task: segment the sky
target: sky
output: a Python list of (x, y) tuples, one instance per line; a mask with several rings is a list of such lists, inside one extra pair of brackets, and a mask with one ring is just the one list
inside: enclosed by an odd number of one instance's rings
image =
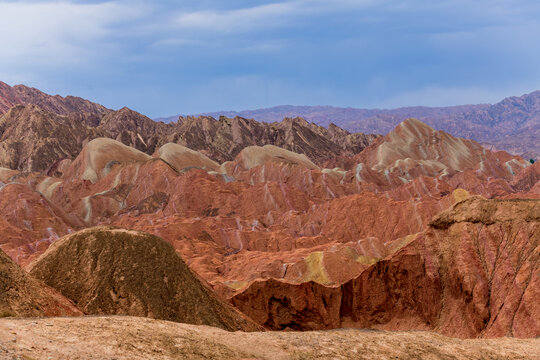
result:
[(242, 110), (284, 105), (326, 105), (368, 108), (388, 108), (419, 105), (434, 106), (496, 102), (507, 96), (519, 95), (540, 89), (540, 2), (536, 0), (333, 0), (248, 1), (244, 0), (126, 1), (0, 1), (0, 80), (12, 85), (22, 83), (52, 94), (81, 96), (115, 109), (127, 106), (151, 117), (229, 110)]

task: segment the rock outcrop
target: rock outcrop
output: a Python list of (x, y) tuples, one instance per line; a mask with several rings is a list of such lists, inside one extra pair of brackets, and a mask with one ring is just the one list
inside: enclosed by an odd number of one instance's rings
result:
[(69, 116), (65, 116), (46, 111), (34, 105), (19, 105), (12, 108), (0, 118), (0, 166), (17, 170), (28, 171), (41, 171), (45, 172), (55, 163), (64, 159), (74, 159), (79, 153), (84, 143), (96, 137), (105, 135), (97, 129), (88, 127), (79, 120)]
[[(370, 327), (395, 330), (404, 329), (433, 330), (455, 337), (496, 337), (500, 336), (533, 337), (540, 335), (540, 307), (537, 302), (540, 286), (540, 200), (487, 200), (480, 197), (469, 197), (435, 217), (426, 230), (408, 238), (399, 251), (376, 263), (364, 271), (356, 278), (344, 284), (338, 289), (315, 284), (293, 285), (274, 281), (256, 282), (232, 299), (233, 303), (256, 321), (275, 329), (293, 326), (303, 330), (337, 327)], [(305, 297), (305, 287), (324, 295)], [(310, 320), (304, 317), (305, 312), (312, 313)], [(319, 316), (319, 322), (311, 321)]]
[(98, 227), (83, 230), (66, 236), (52, 244), (44, 255), (29, 266), (30, 273), (70, 299), (87, 314), (117, 314), (142, 316), (173, 321), (215, 326), (228, 330), (239, 330), (250, 331), (263, 329), (216, 296), (212, 290), (196, 277), (177, 254), (172, 246), (155, 236), (140, 232), (108, 227)]
[(70, 96), (64, 97), (57, 95), (54, 96), (46, 94), (37, 89), (28, 87), (23, 85), (16, 85), (12, 87), (7, 84), (0, 81), (0, 114), (7, 112), (12, 107), (16, 105), (35, 105), (47, 111), (60, 115), (68, 115), (74, 113), (81, 114), (84, 119), (90, 121), (96, 116), (101, 116), (109, 111), (108, 109), (103, 106), (78, 97)]

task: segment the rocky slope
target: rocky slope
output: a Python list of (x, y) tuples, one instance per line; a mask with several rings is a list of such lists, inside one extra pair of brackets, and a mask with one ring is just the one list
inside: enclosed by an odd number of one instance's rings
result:
[(15, 263), (0, 249), (0, 318), (13, 316), (22, 317), (65, 316), (77, 316), (83, 314), (72, 302), (54, 290), (29, 275)]
[(112, 358), (117, 359), (274, 359), (345, 359), (353, 357), (357, 359), (468, 359), (534, 359), (540, 356), (540, 339), (514, 339), (510, 338), (463, 340), (426, 332), (392, 332), (345, 329), (328, 332), (257, 332), (253, 333), (229, 332), (210, 327), (181, 324), (157, 320), (129, 317), (99, 317), (86, 318), (55, 318), (39, 320), (0, 319), (0, 357), (13, 358), (96, 359)]
[(404, 239), (400, 250), (371, 266), (354, 279), (339, 287), (327, 287), (313, 282), (297, 285), (269, 280), (256, 282), (240, 294), (232, 298), (233, 303), (258, 322), (274, 329), (313, 329), (345, 327), (370, 327), (395, 330), (402, 329), (434, 330), (450, 336), (463, 337), (481, 336), (486, 337), (502, 336), (533, 337), (540, 335), (540, 307), (537, 302), (540, 286), (540, 200), (487, 200), (480, 197), (470, 197), (438, 215), (431, 221), (428, 228), (422, 232)]
[[(64, 166), (62, 179), (34, 174), (15, 175), (6, 169), (5, 206), (1, 213), (8, 219), (20, 218), (17, 233), (10, 228), (11, 238), (1, 246), (21, 264), (26, 264), (44, 251), (55, 238), (47, 234), (63, 235), (72, 229), (104, 223), (151, 232), (172, 243), (193, 269), (223, 294), (232, 295), (257, 278), (282, 278), (295, 283), (313, 280), (326, 285), (339, 285), (355, 277), (374, 262), (393, 253), (398, 240), (423, 230), (433, 216), (467, 195), (467, 190), (487, 196), (532, 196), (537, 180), (535, 168), (518, 166), (522, 160), (514, 159), (508, 163), (500, 161), (502, 155), (483, 150), (475, 143), (455, 138), (410, 121), (421, 132), (404, 131), (409, 125), (399, 126), (393, 136), (382, 138), (365, 152), (384, 155), (390, 165), (399, 160), (395, 153), (378, 151), (379, 147), (396, 147), (395, 142), (413, 144), (406, 151), (410, 162), (433, 161), (442, 164), (440, 173), (426, 173), (417, 163), (404, 183), (394, 172), (385, 175), (385, 167), (373, 170), (370, 166), (354, 166), (352, 170), (321, 169), (304, 156), (271, 146), (245, 148), (234, 161), (219, 166), (204, 155), (176, 144), (168, 144), (157, 150), (153, 157), (110, 139), (97, 139), (88, 143), (76, 160)], [(423, 160), (417, 146), (424, 132), (435, 141), (423, 150), (428, 160)], [(448, 149), (459, 143), (461, 152), (436, 160), (439, 148)], [(24, 192), (26, 202), (14, 201), (17, 191)], [(32, 214), (27, 211), (28, 205), (42, 203)], [(443, 166), (452, 166), (452, 174), (443, 175)], [(35, 213), (48, 222), (37, 223)]]
[[(494, 152), (488, 151), (475, 141), (455, 137), (443, 131), (436, 131), (429, 126), (416, 119), (407, 119), (399, 124), (395, 129), (369, 147), (356, 157), (359, 177), (368, 177), (374, 172), (381, 178), (381, 182), (406, 182), (421, 175), (443, 179), (447, 179), (459, 172), (474, 171), (486, 177), (509, 179), (516, 173), (531, 164), (518, 157), (514, 157), (504, 152)], [(364, 176), (364, 171), (368, 172)]]
[(46, 172), (56, 163), (64, 159), (73, 159), (81, 150), (83, 144), (96, 137), (105, 136), (105, 133), (98, 129), (89, 127), (76, 118), (60, 115), (46, 111), (35, 105), (24, 106), (20, 105), (12, 108), (0, 119), (0, 166), (8, 168), (26, 171), (42, 171)]
[(74, 159), (88, 141), (98, 137), (105, 137), (113, 139), (150, 155), (167, 143), (174, 143), (203, 153), (214, 161), (221, 162), (234, 159), (245, 147), (252, 146), (275, 145), (306, 155), (318, 163), (340, 156), (357, 154), (375, 139), (375, 135), (352, 134), (334, 126), (327, 129), (308, 123), (302, 119), (286, 119), (281, 123), (267, 124), (241, 118), (216, 120), (208, 117), (186, 118), (175, 124), (167, 124), (156, 122), (127, 108), (96, 115), (90, 123), (83, 113), (69, 113), (65, 115), (46, 110), (36, 105), (17, 105), (8, 110), (0, 119), (0, 166), (23, 171), (39, 171), (52, 174), (58, 171), (59, 164)]
[(248, 146), (274, 145), (294, 152), (304, 154), (315, 162), (320, 162), (344, 154), (352, 155), (358, 153), (373, 141), (377, 136), (357, 133), (352, 134), (333, 125), (327, 129), (308, 122), (301, 118), (286, 118), (282, 121), (269, 124), (239, 117), (232, 118), (220, 117), (218, 121), (211, 117), (180, 117), (176, 123), (174, 133), (166, 139), (170, 142), (175, 142), (204, 153), (214, 160), (221, 162), (232, 160), (239, 154), (242, 149)]
[(107, 227), (97, 227), (83, 230), (64, 237), (58, 240), (38, 259), (29, 266), (30, 273), (70, 299), (87, 314), (119, 314), (149, 317), (187, 323), (211, 325), (228, 330), (237, 330), (250, 331), (262, 329), (217, 297), (212, 290), (197, 278), (175, 252), (174, 248), (155, 236), (145, 233)]
[(80, 114), (80, 116), (90, 123), (95, 119), (94, 115), (99, 117), (110, 111), (103, 106), (78, 97), (71, 96), (63, 97), (56, 95), (54, 96), (46, 94), (37, 89), (28, 87), (23, 85), (17, 85), (12, 87), (7, 84), (0, 81), (0, 115), (6, 112), (12, 107), (16, 105), (35, 105), (47, 111), (60, 115), (68, 115), (74, 113)]

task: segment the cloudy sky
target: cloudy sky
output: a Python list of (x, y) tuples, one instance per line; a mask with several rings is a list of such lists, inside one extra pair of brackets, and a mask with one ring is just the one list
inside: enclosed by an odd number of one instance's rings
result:
[(508, 95), (520, 95), (540, 88), (540, 3), (536, 0), (333, 0), (249, 1), (245, 0), (123, 1), (46, 1), (0, 1), (0, 80), (11, 84), (24, 83), (54, 94), (83, 96), (112, 108), (127, 106), (152, 117), (223, 110), (244, 110), (283, 104), (302, 105), (327, 105), (361, 107), (394, 107), (410, 105), (450, 105), (468, 103), (495, 102)]

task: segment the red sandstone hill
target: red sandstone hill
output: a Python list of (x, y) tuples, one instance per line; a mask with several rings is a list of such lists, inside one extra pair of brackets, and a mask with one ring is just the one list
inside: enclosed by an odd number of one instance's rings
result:
[[(54, 239), (49, 236), (49, 228), (61, 236), (71, 229), (105, 223), (151, 232), (171, 242), (192, 268), (223, 294), (232, 295), (257, 278), (281, 278), (297, 283), (312, 280), (328, 285), (339, 285), (355, 277), (375, 262), (393, 253), (402, 238), (421, 231), (435, 215), (467, 195), (466, 190), (489, 197), (516, 196), (535, 196), (535, 166), (523, 168), (527, 163), (503, 153), (493, 154), (473, 142), (452, 137), (411, 120), (401, 125), (390, 135), (379, 140), (366, 151), (366, 162), (348, 171), (337, 169), (321, 169), (306, 157), (277, 147), (247, 147), (235, 159), (220, 166), (202, 154), (176, 144), (168, 144), (158, 149), (152, 157), (114, 140), (96, 139), (88, 143), (76, 160), (64, 166), (62, 178), (5, 171), (5, 215), (19, 213), (19, 229), (1, 246), (23, 265), (43, 252)], [(400, 153), (377, 150), (381, 148), (395, 149), (401, 143), (410, 144), (402, 154), (413, 165), (407, 178), (399, 179)], [(21, 202), (8, 200), (16, 198), (19, 191), (27, 194), (27, 204), (45, 204), (35, 208), (40, 219), (47, 219), (49, 226), (41, 225)], [(441, 165), (427, 172), (423, 164), (430, 161)], [(437, 158), (438, 149), (444, 149), (445, 156)], [(382, 169), (375, 168), (381, 159)], [(395, 169), (386, 175), (387, 167)], [(381, 154), (379, 159), (368, 154)]]
[(232, 303), (258, 322), (273, 329), (324, 329), (342, 327), (370, 327), (395, 330), (404, 329), (433, 330), (455, 337), (497, 336), (534, 337), (540, 335), (540, 307), (538, 301), (540, 285), (540, 200), (488, 200), (478, 197), (472, 197), (456, 204), (451, 208), (435, 217), (424, 231), (408, 238), (400, 250), (371, 266), (354, 279), (339, 287), (328, 287), (312, 282), (298, 285), (270, 280), (256, 282), (232, 299)]

